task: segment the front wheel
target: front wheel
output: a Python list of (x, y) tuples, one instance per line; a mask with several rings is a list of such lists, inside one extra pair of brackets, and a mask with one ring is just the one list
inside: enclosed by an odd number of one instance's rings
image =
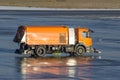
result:
[(78, 56), (83, 54), (84, 52), (85, 54), (85, 48), (82, 46), (78, 46), (76, 49), (76, 53)]
[(46, 54), (46, 50), (45, 47), (40, 47), (42, 46), (38, 47), (35, 49), (35, 51), (36, 55), (40, 57), (42, 57)]

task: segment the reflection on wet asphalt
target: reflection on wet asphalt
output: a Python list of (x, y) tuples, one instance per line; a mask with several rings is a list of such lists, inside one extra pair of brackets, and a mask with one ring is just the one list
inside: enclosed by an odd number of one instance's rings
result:
[[(70, 12), (72, 13), (66, 12), (60, 12), (62, 13), (56, 12), (26, 12), (14, 12), (10, 11), (6, 12), (2, 11), (0, 13), (0, 80), (4, 80), (8, 79), (15, 80), (119, 80), (120, 76), (120, 31), (120, 16), (119, 12), (105, 13), (101, 13), (97, 14), (98, 12), (93, 13), (91, 12), (81, 12), (83, 13), (77, 12)], [(22, 55), (16, 54), (13, 52), (18, 48), (18, 44), (13, 43), (13, 38), (19, 25), (66, 25), (70, 27), (85, 26), (86, 26), (91, 29), (94, 30), (95, 33), (92, 34), (93, 40), (93, 46), (98, 49), (102, 51), (102, 54), (86, 54), (82, 56), (76, 57), (70, 57), (67, 55), (61, 56), (57, 56), (51, 55), (53, 56), (47, 56), (43, 58), (29, 58)]]
[[(86, 76), (90, 76), (90, 74), (86, 72), (89, 72), (90, 66), (86, 66), (91, 64), (91, 58), (89, 57), (75, 57), (71, 58), (67, 57), (65, 58), (36, 58), (38, 59), (32, 58), (23, 58), (21, 61), (21, 73), (23, 74), (23, 78), (26, 79), (52, 79), (50, 80), (54, 79), (58, 80), (61, 79), (59, 80), (74, 79), (80, 79), (80, 77), (84, 76), (88, 77)], [(85, 66), (83, 67), (80, 66)]]
[[(104, 68), (104, 67), (108, 67), (108, 69), (105, 69), (105, 70), (109, 70), (110, 67), (115, 67), (113, 66), (118, 67), (120, 66), (119, 62), (113, 60), (101, 59), (99, 58), (102, 56), (80, 56), (78, 57), (58, 57), (60, 58), (54, 57), (37, 58), (17, 58), (16, 61), (17, 59), (17, 64), (15, 65), (19, 64), (20, 66), (20, 71), (23, 76), (22, 75), (22, 79), (26, 80), (27, 79), (41, 79), (54, 80), (52, 79), (57, 80), (80, 80), (82, 79), (87, 80), (91, 80), (90, 77), (94, 77), (96, 74), (94, 73), (100, 74), (96, 72), (99, 71), (97, 72), (104, 70)], [(110, 75), (106, 75), (106, 76), (110, 76), (111, 74)], [(104, 72), (104, 74), (106, 73), (108, 72)]]

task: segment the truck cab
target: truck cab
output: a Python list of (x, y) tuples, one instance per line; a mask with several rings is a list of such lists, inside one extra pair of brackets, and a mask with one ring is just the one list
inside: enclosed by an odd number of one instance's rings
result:
[(77, 30), (78, 34), (78, 40), (77, 41), (81, 44), (86, 45), (84, 46), (88, 47), (92, 46), (92, 42), (91, 33), (89, 29), (87, 28), (78, 28), (78, 32)]

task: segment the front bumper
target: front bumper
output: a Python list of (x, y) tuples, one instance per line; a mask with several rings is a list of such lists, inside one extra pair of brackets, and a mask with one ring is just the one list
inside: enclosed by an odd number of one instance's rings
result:
[(91, 47), (87, 47), (86, 50), (87, 53), (101, 53), (101, 51)]

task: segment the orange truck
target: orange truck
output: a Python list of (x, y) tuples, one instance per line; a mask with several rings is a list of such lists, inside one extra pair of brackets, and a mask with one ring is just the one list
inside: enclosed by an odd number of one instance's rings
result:
[(46, 54), (51, 53), (62, 52), (69, 53), (71, 55), (80, 55), (87, 52), (90, 53), (94, 53), (94, 52), (98, 53), (99, 51), (94, 48), (92, 48), (92, 39), (90, 33), (93, 31), (87, 28), (81, 27), (74, 28), (70, 28), (66, 26), (19, 26), (16, 34), (13, 41), (20, 44), (20, 46), (19, 50), (16, 50), (20, 53), (28, 54), (32, 55), (43, 56)]

